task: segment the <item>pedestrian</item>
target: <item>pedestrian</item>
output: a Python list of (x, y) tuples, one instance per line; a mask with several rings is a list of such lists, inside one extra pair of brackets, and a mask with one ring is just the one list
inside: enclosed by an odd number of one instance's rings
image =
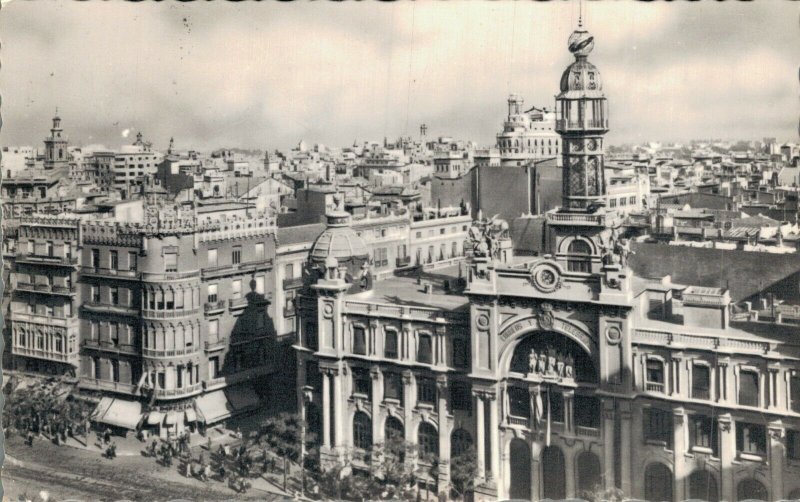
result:
[(111, 436), (112, 432), (110, 429), (111, 428), (106, 428), (104, 432), (103, 438), (105, 444), (109, 444), (111, 440)]
[(226, 476), (226, 472), (225, 468), (224, 463), (221, 462), (219, 467), (218, 471), (220, 478), (221, 481), (224, 481)]
[(193, 463), (191, 459), (189, 459), (185, 464), (185, 477), (187, 477), (188, 478), (192, 476), (192, 471)]
[(34, 435), (32, 431), (30, 429), (28, 432), (27, 439), (27, 443), (29, 447), (31, 447), (33, 443)]
[(212, 441), (210, 435), (207, 439), (207, 449), (210, 453), (212, 449)]

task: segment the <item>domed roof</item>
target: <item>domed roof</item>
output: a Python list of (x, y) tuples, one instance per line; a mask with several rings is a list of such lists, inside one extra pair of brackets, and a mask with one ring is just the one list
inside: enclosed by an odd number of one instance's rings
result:
[(334, 258), (340, 261), (345, 261), (354, 257), (364, 258), (369, 256), (369, 252), (365, 243), (350, 226), (350, 214), (344, 211), (334, 211), (327, 214), (328, 226), (320, 235), (314, 243), (310, 255), (311, 260), (324, 264), (330, 258)]
[(560, 87), (561, 93), (579, 94), (583, 97), (602, 97), (602, 82), (600, 74), (596, 67), (586, 59), (594, 46), (594, 38), (586, 31), (579, 29), (572, 33), (568, 42), (568, 47), (571, 53), (575, 55), (575, 61), (565, 69), (561, 78)]

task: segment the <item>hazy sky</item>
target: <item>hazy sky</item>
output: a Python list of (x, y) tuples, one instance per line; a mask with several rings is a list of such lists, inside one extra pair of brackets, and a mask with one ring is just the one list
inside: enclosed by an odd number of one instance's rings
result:
[[(390, 4), (371, 2), (158, 3), (35, 1), (14, 0), (3, 5), (0, 21), (2, 40), (0, 79), (3, 123), (0, 145), (41, 144), (56, 106), (73, 144), (104, 144), (112, 148), (133, 139), (122, 132), (140, 130), (160, 149), (174, 136), (178, 148), (210, 149), (215, 147), (286, 148), (301, 140), (337, 145), (404, 134), (417, 135), (421, 122), (429, 125), (429, 136), (448, 135), (491, 145), (504, 117), (508, 92), (519, 92), (529, 105), (552, 106), (562, 70), (572, 61), (565, 42), (577, 23), (577, 2), (401, 2)], [(800, 2), (648, 3), (585, 1), (584, 22), (597, 41), (591, 59), (601, 72), (610, 107), (610, 143), (681, 140), (702, 137), (797, 140)]]

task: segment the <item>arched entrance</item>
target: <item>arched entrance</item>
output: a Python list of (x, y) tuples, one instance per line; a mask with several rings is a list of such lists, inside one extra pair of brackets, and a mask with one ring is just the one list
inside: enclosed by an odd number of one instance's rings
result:
[(712, 474), (706, 470), (696, 470), (689, 476), (689, 498), (694, 499), (703, 500), (709, 502), (719, 502), (719, 495), (716, 480)]
[(555, 446), (550, 446), (545, 448), (542, 454), (542, 473), (543, 495), (545, 499), (561, 500), (566, 498), (566, 469), (564, 456), (561, 450)]
[(672, 492), (673, 482), (671, 470), (665, 465), (660, 463), (652, 463), (645, 469), (645, 499), (649, 502), (671, 502), (673, 498)]
[(577, 481), (577, 492), (578, 497), (588, 499), (593, 492), (598, 491), (601, 486), (602, 476), (600, 461), (597, 455), (588, 451), (584, 451), (579, 454), (576, 461)]
[(510, 454), (510, 485), (509, 496), (513, 499), (520, 499), (531, 500), (531, 449), (527, 442), (516, 438), (511, 441), (509, 450)]
[(737, 501), (751, 500), (768, 501), (769, 499), (767, 490), (763, 484), (755, 479), (750, 478), (740, 481), (737, 487)]

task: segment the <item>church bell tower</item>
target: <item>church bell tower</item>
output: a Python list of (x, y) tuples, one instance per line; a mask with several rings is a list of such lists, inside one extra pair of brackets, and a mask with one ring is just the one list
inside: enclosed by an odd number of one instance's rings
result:
[(68, 146), (68, 140), (61, 127), (61, 119), (56, 112), (56, 116), (52, 119), (53, 123), (50, 136), (45, 138), (44, 142), (45, 146), (45, 151), (44, 168), (47, 170), (57, 169), (68, 165), (69, 159), (67, 148)]

